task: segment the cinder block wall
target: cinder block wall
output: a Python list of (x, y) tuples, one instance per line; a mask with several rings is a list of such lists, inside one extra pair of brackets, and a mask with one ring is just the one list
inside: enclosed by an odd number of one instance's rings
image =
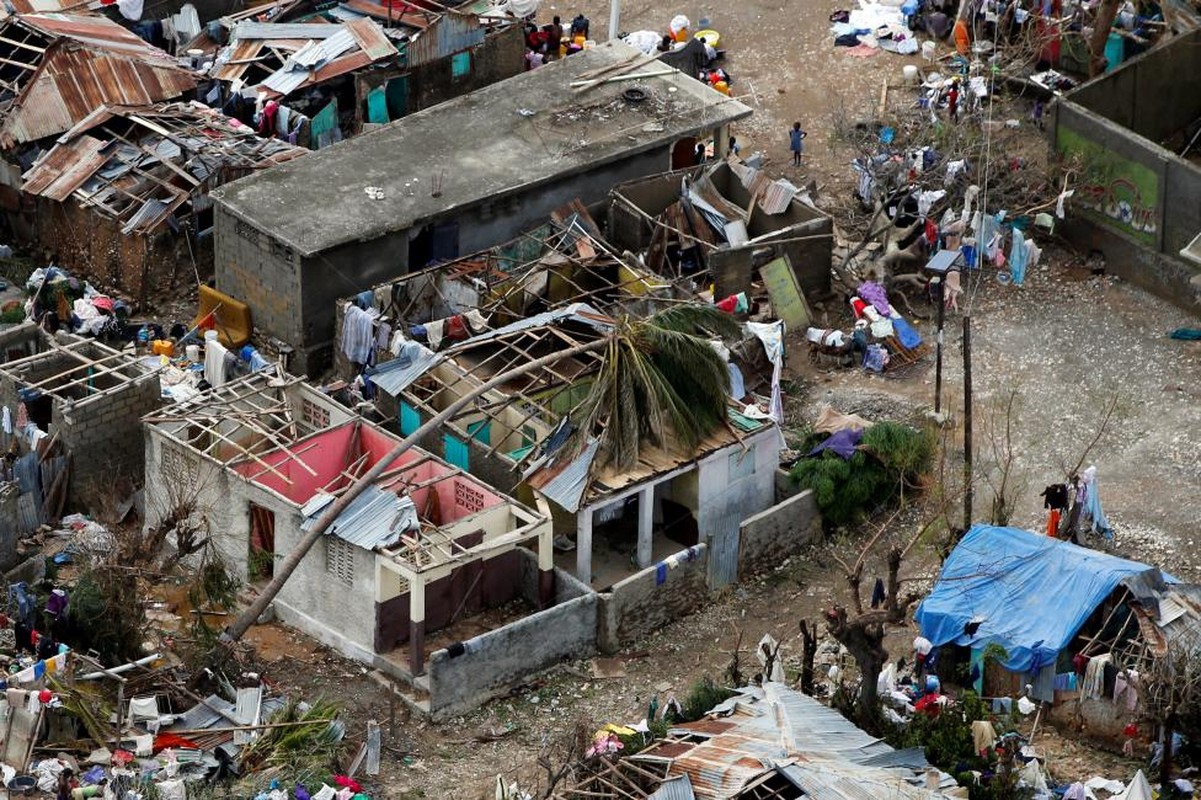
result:
[(709, 602), (711, 595), (707, 582), (708, 548), (703, 543), (691, 548), (693, 558), (678, 558), (674, 568), (663, 562), (651, 566), (613, 585), (611, 590), (600, 595), (597, 642), (601, 652), (611, 653), (651, 632), (698, 610)]
[(156, 376), (148, 376), (126, 385), (112, 394), (69, 405), (62, 401), (55, 401), (52, 424), (65, 448), (72, 455), (72, 471), (69, 498), (72, 502), (84, 502), (93, 493), (108, 494), (116, 477), (125, 476), (140, 484), (145, 476), (145, 447), (140, 418), (162, 406), (161, 390)]
[(739, 547), (739, 579), (744, 580), (757, 573), (774, 569), (820, 535), (820, 518), (812, 491), (806, 490), (744, 520), (740, 528)]
[[(446, 649), (435, 651), (427, 664), (431, 717), (444, 719), (470, 710), (507, 691), (509, 687), (566, 658), (587, 658), (597, 651), (597, 595), (570, 575), (556, 568), (554, 572), (556, 605), (464, 642), (463, 654), (452, 658)], [(528, 599), (537, 597), (537, 558), (529, 549), (517, 548), (522, 560), (522, 594)]]

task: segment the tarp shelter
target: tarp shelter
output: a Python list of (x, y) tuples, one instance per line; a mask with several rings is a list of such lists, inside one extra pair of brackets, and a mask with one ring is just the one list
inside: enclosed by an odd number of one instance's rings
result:
[[(1009, 656), (999, 664), (1010, 671), (1028, 673), (1055, 662), (1060, 650), (1067, 646), (1091, 614), (1126, 578), (1154, 569), (1150, 566), (1019, 529), (978, 524), (972, 527), (948, 557), (933, 591), (921, 604), (915, 616), (923, 636), (937, 646), (951, 643), (980, 650), (993, 642), (1005, 648)], [(971, 635), (964, 629), (971, 623), (980, 623)]]

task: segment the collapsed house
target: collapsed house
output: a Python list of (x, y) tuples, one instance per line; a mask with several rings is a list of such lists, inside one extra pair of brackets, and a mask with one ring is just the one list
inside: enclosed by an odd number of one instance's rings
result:
[[(275, 139), (265, 139), (216, 111), (194, 101), (143, 106), (101, 106), (90, 113), (57, 140), (24, 175), (23, 192), (39, 199), (31, 233), (41, 241), (54, 242), (61, 259), (90, 277), (103, 279), (134, 296), (144, 298), (150, 286), (163, 281), (159, 270), (150, 268), (151, 262), (168, 262), (199, 252), (212, 227), (212, 206), (207, 192), (215, 186), (305, 154), (305, 150)], [(177, 231), (187, 239), (182, 253), (173, 252), (180, 247)]]
[(1178, 75), (1195, 74), (1201, 67), (1201, 30), (1190, 30), (1059, 97), (1052, 107), (1051, 137), (1054, 147), (1081, 175), (1075, 182), (1066, 218), (1058, 223), (1061, 233), (1082, 252), (1103, 252), (1107, 270), (1191, 310), (1201, 294), (1201, 98)]
[[(548, 222), (505, 243), (379, 284), (368, 290), (375, 346), (355, 363), (343, 347), (336, 348), (334, 358), (335, 374), (350, 381), (369, 363), (376, 366), (392, 358), (390, 332), (425, 332), (419, 339), (433, 351), (460, 341), (469, 332), (453, 319), (468, 314), (484, 329), (495, 329), (544, 312), (583, 302), (610, 316), (644, 317), (673, 301), (697, 298), (697, 290), (683, 281), (670, 281), (649, 271), (632, 259), (620, 258), (603, 238), (586, 210), (577, 201), (553, 212)], [(336, 331), (343, 332), (349, 306), (361, 305), (362, 295), (338, 300), (335, 317)], [(394, 416), (397, 409), (384, 404), (384, 414)], [(449, 330), (449, 336), (439, 336), (437, 332)], [(381, 337), (381, 326), (389, 328)]]
[(780, 257), (788, 260), (796, 286), (786, 293), (780, 281), (764, 276), (774, 313), (794, 328), (806, 325), (803, 296), (798, 304), (797, 289), (818, 298), (830, 292), (830, 269), (834, 225), (828, 216), (797, 198), (798, 188), (783, 180), (771, 181), (762, 171), (732, 159), (712, 165), (665, 173), (620, 184), (612, 189), (608, 215), (607, 235), (617, 248), (640, 253), (651, 272), (663, 275), (708, 273), (717, 299), (752, 291), (758, 269)]
[[(331, 299), (435, 263), (488, 248), (538, 224), (566, 201), (578, 197), (585, 205), (603, 200), (611, 185), (669, 167), (672, 148), (682, 139), (704, 133), (726, 142), (725, 126), (752, 113), (749, 108), (677, 72), (644, 78), (636, 94), (621, 83), (605, 83), (609, 76), (633, 65), (639, 52), (613, 42), (517, 76), (399, 120), (369, 136), (222, 187), (216, 193), (215, 237), (218, 289), (250, 305), (260, 330), (294, 347), (298, 371), (318, 371), (332, 363), (334, 310)], [(421, 147), (426, 157), (421, 165), (396, 168), (394, 154)]]
[(20, 533), (30, 532), (50, 519), (59, 519), (66, 504), (85, 505), (85, 500), (113, 498), (121, 481), (131, 485), (142, 480), (144, 447), (129, 435), (142, 416), (159, 407), (161, 399), (157, 370), (130, 354), (113, 349), (97, 341), (65, 336), (55, 339), (39, 332), (31, 322), (5, 332), (0, 342), (9, 358), (0, 368), (0, 401), (7, 421), (5, 435), (19, 455), (13, 468), (20, 488)]
[[(36, 149), (15, 153), (16, 148), (67, 132), (99, 107), (110, 105), (142, 106), (181, 97), (196, 88), (196, 74), (180, 66), (176, 59), (105, 17), (52, 14), (12, 15), (0, 25), (0, 88), (7, 97), (6, 106), (0, 114), (0, 148), (9, 153), (7, 160), (27, 168), (37, 153)], [(5, 185), (20, 189), (19, 171), (10, 168)]]
[[(578, 638), (563, 628), (540, 624), (539, 615), (558, 613), (595, 640), (595, 598), (552, 566), (550, 523), (542, 516), (429, 453), (413, 447), (391, 462), (374, 484), (340, 513), (320, 546), (309, 551), (273, 603), (278, 618), (399, 680), (416, 708), (433, 713), (473, 706), (518, 678), (550, 665), (578, 646)], [(326, 396), (296, 379), (272, 379), (258, 374), (236, 381), (147, 417), (146, 459), (163, 478), (147, 489), (147, 525), (157, 524), (180, 499), (192, 498), (208, 517), (212, 540), (228, 563), (251, 581), (265, 579), (352, 482), (385, 459), (400, 440), (348, 412)], [(505, 649), (517, 639), (537, 643), (505, 656)], [(489, 645), (455, 646), (461, 637)]]
[(373, 13), (367, 16), (351, 2), (334, 8), (324, 15), (288, 23), (283, 13), (266, 22), (254, 18), (229, 21), (229, 43), (218, 52), (211, 74), (222, 85), (219, 105), (246, 122), (260, 98), (280, 104), (274, 118), (276, 135), (315, 150), (521, 72), (523, 48), (519, 26), (503, 23), (488, 26), (476, 15), (448, 10), (431, 11), (415, 8), (397, 12), (392, 20), (371, 18), (391, 11), (382, 4), (363, 2)]
[(615, 322), (584, 303), (574, 303), (478, 334), (437, 353), (411, 341), (400, 355), (365, 373), (381, 394), (394, 398), (402, 434), (407, 435), (463, 397), (509, 369), (556, 352), (564, 352), (563, 358), (491, 390), (445, 423), (424, 442), (427, 448), (443, 453), (447, 461), (516, 496), (547, 502), (555, 523), (559, 566), (573, 566), (580, 582), (604, 589), (629, 575), (631, 562), (642, 570), (680, 551), (696, 556), (695, 546), (708, 544), (709, 583), (716, 588), (738, 579), (738, 530), (745, 519), (774, 505), (780, 434), (777, 425), (764, 415), (756, 418), (730, 407), (727, 425), (715, 431), (695, 449), (643, 446), (639, 464), (626, 471), (603, 465), (598, 443), (591, 439), (567, 460), (563, 448), (570, 433), (568, 414), (586, 396), (604, 362), (603, 352), (571, 352), (610, 333)]
[[(1201, 629), (1201, 618), (1192, 602), (1197, 587), (1180, 585), (1156, 568), (1063, 541), (1017, 529), (975, 525), (945, 560), (937, 583), (915, 613), (923, 637), (943, 650), (940, 674), (953, 675), (954, 665), (967, 663), (976, 693), (991, 697), (1018, 696), (1027, 684), (1030, 698), (1054, 704), (1053, 714), (1083, 716), (1093, 734), (1118, 738), (1140, 703), (1139, 673), (1148, 674), (1149, 659), (1166, 654), (1168, 643), (1176, 638), (1194, 649)], [(1004, 648), (1004, 656), (986, 659), (983, 652), (993, 644)]]
[(924, 800), (967, 796), (951, 776), (929, 767), (921, 747), (898, 751), (854, 725), (837, 711), (781, 683), (767, 682), (761, 687), (747, 687), (697, 721), (672, 725), (666, 737), (627, 757), (613, 760), (575, 784), (554, 793), (555, 800), (792, 800), (814, 797), (847, 800), (870, 797)]

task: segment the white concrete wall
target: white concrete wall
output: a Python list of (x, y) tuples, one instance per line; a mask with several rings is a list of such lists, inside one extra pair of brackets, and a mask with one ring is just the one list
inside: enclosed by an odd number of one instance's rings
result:
[[(323, 537), (306, 555), (274, 601), (276, 612), (280, 619), (351, 657), (371, 660), (374, 649), (376, 554), (363, 548), (353, 546), (353, 582), (349, 585), (327, 570), (327, 543)], [(245, 514), (247, 520), (242, 547), (248, 549), (249, 507), (252, 503), (275, 511), (275, 562), (277, 566), (299, 543), (303, 535), (299, 508), (271, 492), (242, 480), (232, 481), (230, 504), (237, 514)]]
[[(736, 510), (741, 513), (740, 521), (773, 505), (775, 498), (775, 471), (779, 462), (777, 446), (778, 434), (773, 427), (746, 437), (745, 444), (754, 451), (743, 456), (742, 445), (734, 444), (705, 458), (698, 463), (698, 504), (700, 529), (704, 534), (706, 519), (724, 514), (728, 510)], [(753, 459), (754, 468), (752, 473), (743, 459)]]

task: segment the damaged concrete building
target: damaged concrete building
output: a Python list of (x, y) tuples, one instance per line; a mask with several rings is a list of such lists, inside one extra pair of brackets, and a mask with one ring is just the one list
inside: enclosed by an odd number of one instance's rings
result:
[[(614, 184), (670, 168), (672, 150), (683, 140), (703, 135), (724, 144), (726, 125), (750, 115), (749, 108), (678, 72), (645, 78), (641, 93), (624, 97), (621, 83), (604, 83), (604, 76), (636, 65), (637, 50), (613, 42), (523, 74), (389, 124), (371, 136), (219, 188), (215, 221), (217, 289), (250, 305), (261, 330), (295, 347), (297, 371), (319, 371), (332, 363), (335, 310), (330, 300), (437, 262), (490, 247), (542, 222), (552, 210), (577, 197), (585, 204), (601, 202)], [(398, 169), (395, 155), (421, 147), (424, 163)]]
[[(515, 679), (550, 665), (582, 644), (565, 626), (545, 626), (546, 615), (567, 620), (586, 633), (585, 647), (595, 639), (595, 598), (553, 567), (550, 522), (544, 517), (429, 453), (413, 447), (391, 462), (378, 481), (339, 514), (322, 546), (310, 550), (274, 602), (280, 619), (403, 682), (408, 698), (429, 714), (476, 705)], [(278, 559), (289, 553), (330, 504), (358, 477), (386, 458), (400, 440), (348, 412), (326, 396), (294, 378), (279, 379), (253, 375), (147, 417), (146, 459), (162, 479), (147, 490), (148, 525), (162, 519), (182, 491), (209, 515), (211, 536), (224, 558), (252, 582), (270, 576)], [(470, 650), (452, 646), (468, 630), (474, 634)]]
[(119, 352), (99, 342), (71, 336), (50, 337), (29, 323), (4, 332), (0, 339), (6, 361), (0, 368), (0, 398), (13, 432), (5, 435), (15, 440), (26, 473), (20, 482), (29, 507), (22, 509), (22, 530), (30, 531), (46, 520), (59, 518), (64, 507), (112, 497), (119, 482), (135, 484), (142, 479), (144, 448), (129, 432), (139, 426), (141, 417), (162, 405), (157, 371), (127, 352)]
[[(792, 268), (798, 288), (807, 295), (822, 297), (830, 292), (830, 268), (833, 239), (833, 220), (814, 206), (797, 199), (797, 188), (783, 180), (770, 181), (764, 173), (734, 159), (713, 165), (676, 171), (623, 183), (613, 188), (606, 227), (608, 238), (619, 251), (646, 252), (647, 267), (656, 274), (669, 274), (680, 269), (681, 261), (695, 270), (707, 271), (714, 285), (714, 297), (718, 299), (742, 292), (751, 293), (760, 266), (784, 256)], [(787, 304), (773, 296), (773, 309), (793, 327), (803, 324), (786, 317)], [(775, 285), (768, 279), (768, 291), (774, 295)]]
[(1194, 309), (1201, 296), (1201, 108), (1201, 98), (1192, 82), (1179, 79), (1201, 70), (1201, 30), (1192, 30), (1144, 53), (1069, 92), (1053, 104), (1052, 145), (1081, 176), (1074, 182), (1067, 218), (1058, 223), (1057, 230), (1082, 251), (1103, 253), (1106, 259), (1106, 269), (1173, 302)]
[[(203, 261), (211, 251), (198, 234), (212, 228), (210, 189), (220, 184), (308, 153), (281, 140), (263, 138), (214, 110), (194, 101), (143, 106), (103, 106), (94, 110), (56, 140), (23, 176), (23, 192), (37, 199), (31, 234), (41, 241), (54, 243), (62, 263), (72, 264), (80, 273), (106, 282), (144, 301), (151, 284), (162, 284), (163, 276), (150, 265), (195, 256)], [(177, 230), (188, 240), (180, 243)]]
[[(219, 50), (211, 40), (196, 43), (200, 49), (210, 49), (217, 53), (211, 75), (222, 84), (220, 104), (236, 115), (240, 106), (254, 107), (259, 93), (280, 104), (281, 113), (274, 117), (279, 137), (295, 139), (300, 146), (317, 149), (520, 73), (524, 65), (521, 29), (512, 21), (486, 22), (473, 14), (443, 9), (433, 11), (417, 8), (400, 10), (393, 19), (364, 17), (351, 7), (344, 12), (293, 18), (297, 12), (285, 10), (267, 22), (246, 18), (228, 21), (229, 44)], [(365, 4), (384, 14), (387, 10), (382, 5)]]

